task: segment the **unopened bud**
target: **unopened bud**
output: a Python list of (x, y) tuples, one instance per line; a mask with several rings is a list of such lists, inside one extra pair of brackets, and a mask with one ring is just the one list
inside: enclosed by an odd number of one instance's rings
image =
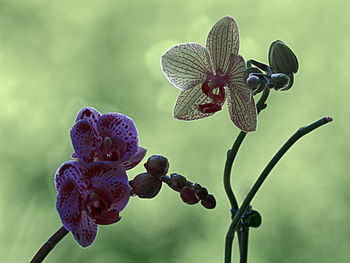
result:
[(215, 197), (211, 194), (209, 194), (206, 200), (202, 200), (201, 203), (203, 206), (204, 207), (208, 209), (214, 209), (216, 206), (216, 202)]
[(144, 165), (144, 166), (149, 174), (156, 177), (160, 177), (164, 175), (168, 172), (169, 166), (169, 164), (168, 159), (160, 155), (151, 155), (153, 156), (149, 157), (147, 161)]
[(271, 82), (273, 86), (274, 89), (278, 91), (279, 90), (286, 90), (288, 88), (290, 79), (286, 74), (280, 73), (276, 73), (271, 75)]
[(187, 186), (186, 186), (181, 190), (180, 195), (182, 200), (186, 203), (191, 205), (195, 204), (199, 202), (199, 200), (191, 188)]
[(283, 73), (287, 74), (296, 73), (298, 69), (298, 61), (296, 56), (290, 48), (281, 41), (280, 40), (276, 40), (270, 45), (268, 58), (270, 66), (275, 73)]
[(208, 196), (208, 192), (206, 188), (202, 187), (198, 184), (197, 183), (194, 187), (194, 191), (197, 197), (201, 200), (206, 200)]
[(133, 180), (129, 182), (129, 184), (132, 188), (132, 194), (136, 194), (138, 197), (143, 198), (149, 198), (149, 199), (154, 197), (158, 194), (160, 190), (162, 185), (162, 181), (158, 178), (147, 173), (143, 173), (138, 175), (133, 179)]
[(187, 181), (185, 177), (181, 175), (174, 173), (173, 172), (170, 176), (170, 179), (169, 186), (176, 191), (181, 191), (181, 189), (185, 186)]
[(253, 91), (254, 91), (259, 88), (259, 87), (261, 83), (259, 77), (256, 76), (252, 74), (250, 74), (246, 81), (247, 87)]

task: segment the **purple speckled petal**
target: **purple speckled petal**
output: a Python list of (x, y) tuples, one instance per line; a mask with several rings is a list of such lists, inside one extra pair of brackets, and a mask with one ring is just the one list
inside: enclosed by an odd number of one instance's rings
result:
[(140, 146), (139, 145), (137, 152), (126, 161), (123, 162), (118, 165), (122, 166), (125, 170), (127, 170), (131, 169), (139, 164), (142, 160), (146, 154), (147, 150), (144, 148)]
[(87, 192), (87, 186), (84, 180), (83, 179), (83, 174), (86, 168), (85, 168), (84, 164), (78, 161), (69, 161), (64, 163), (60, 166), (56, 172), (55, 179), (55, 183), (56, 189), (58, 192), (61, 186), (66, 180), (70, 180), (74, 182), (75, 186), (81, 195)]
[(56, 205), (59, 214), (62, 222), (65, 228), (69, 231), (75, 230), (79, 225), (81, 220), (82, 206), (82, 198), (73, 181), (68, 178), (61, 185), (58, 190)]
[(115, 188), (110, 190), (113, 196), (114, 200), (113, 199), (113, 204), (111, 205), (111, 209), (114, 209), (120, 212), (121, 211), (125, 208), (130, 198), (130, 193), (131, 189), (129, 185), (123, 184), (119, 184), (114, 187)]
[(84, 179), (91, 188), (95, 188), (112, 189), (115, 185), (120, 183), (124, 184), (128, 184), (128, 179), (125, 170), (119, 165), (108, 162), (100, 161), (102, 162), (95, 162), (89, 165), (83, 175)]
[(101, 115), (101, 113), (94, 108), (92, 107), (83, 107), (79, 112), (77, 116), (76, 121), (77, 122), (80, 120), (87, 120), (90, 124), (93, 129), (95, 139), (98, 144), (98, 145), (103, 142), (97, 131), (97, 123), (98, 119)]
[(118, 141), (121, 143), (115, 143), (116, 147), (122, 143), (126, 145), (121, 154), (119, 149), (111, 149), (112, 152), (116, 152), (120, 156), (119, 160), (112, 160), (122, 162), (129, 159), (137, 151), (138, 145), (138, 135), (136, 127), (132, 119), (123, 114), (115, 113), (108, 113), (101, 115), (97, 123), (97, 130), (99, 134), (103, 140), (107, 137), (111, 138), (114, 141)]
[(80, 246), (85, 248), (91, 245), (95, 239), (98, 231), (98, 226), (94, 221), (94, 220), (87, 216), (87, 215), (84, 210), (81, 215), (81, 219), (80, 223), (77, 228), (72, 231), (72, 233), (74, 237)]
[(80, 120), (85, 120), (89, 121), (90, 125), (95, 129), (96, 129), (98, 119), (101, 115), (101, 113), (94, 108), (92, 107), (83, 107), (79, 112), (76, 118), (76, 122)]
[(96, 142), (93, 129), (90, 124), (87, 120), (80, 120), (75, 123), (70, 132), (72, 142), (75, 153), (78, 159), (88, 164), (93, 162), (98, 153), (96, 146)]
[(131, 189), (128, 184), (128, 179), (124, 169), (119, 165), (108, 162), (95, 162), (89, 166), (84, 174), (84, 178), (89, 184), (94, 189), (104, 189), (109, 190), (113, 197), (111, 209), (115, 209), (119, 212), (124, 209), (127, 204), (130, 197), (130, 191)]

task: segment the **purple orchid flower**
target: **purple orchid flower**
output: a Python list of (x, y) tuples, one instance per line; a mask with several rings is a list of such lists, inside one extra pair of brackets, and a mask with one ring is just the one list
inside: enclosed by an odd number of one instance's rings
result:
[(216, 23), (209, 33), (206, 42), (206, 47), (196, 43), (186, 43), (177, 45), (169, 49), (162, 57), (161, 63), (163, 72), (169, 81), (176, 87), (181, 90), (174, 109), (174, 117), (181, 120), (194, 120), (204, 118), (210, 116), (219, 111), (227, 98), (229, 114), (233, 123), (240, 129), (247, 132), (256, 130), (257, 122), (257, 112), (252, 92), (246, 85), (243, 79), (243, 72), (246, 68), (243, 58), (238, 54), (239, 46), (239, 32), (238, 27), (234, 19), (230, 17), (224, 17)]
[(72, 157), (77, 158), (86, 164), (90, 164), (96, 161), (103, 161), (112, 162), (121, 166), (126, 170), (133, 168), (144, 158), (147, 150), (142, 147), (138, 146), (138, 133), (133, 120), (125, 115), (117, 113), (110, 113), (102, 114), (92, 107), (86, 107), (81, 109), (77, 116), (76, 121), (70, 133), (74, 150)]
[(109, 162), (97, 162), (87, 165), (79, 161), (69, 161), (64, 163), (58, 168), (55, 178), (55, 185), (58, 192), (56, 206), (62, 222), (65, 228), (72, 233), (74, 237), (81, 247), (86, 247), (91, 245), (97, 235), (98, 225), (106, 225), (115, 223), (120, 220), (119, 212), (123, 210), (127, 204), (130, 197), (130, 188), (128, 184), (128, 179), (124, 169), (120, 166)]

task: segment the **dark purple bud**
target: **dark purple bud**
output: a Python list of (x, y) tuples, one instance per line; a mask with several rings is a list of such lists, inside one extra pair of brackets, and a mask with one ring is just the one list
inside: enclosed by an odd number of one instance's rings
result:
[(195, 204), (199, 202), (199, 200), (192, 189), (190, 187), (186, 186), (181, 190), (180, 195), (182, 200), (186, 203), (191, 205)]
[(136, 194), (138, 197), (143, 198), (147, 198), (149, 199), (154, 197), (158, 194), (160, 190), (162, 185), (162, 181), (158, 178), (147, 173), (143, 173), (138, 175), (133, 179), (133, 180), (129, 182), (129, 184), (132, 188), (132, 194)]
[(164, 175), (168, 172), (169, 166), (169, 164), (168, 159), (160, 155), (151, 155), (153, 156), (149, 157), (147, 161), (144, 165), (144, 166), (149, 174), (156, 177), (160, 177)]
[(209, 194), (206, 200), (202, 200), (201, 203), (204, 207), (208, 209), (212, 209), (216, 207), (216, 201), (213, 195), (211, 194)]
[(197, 183), (194, 187), (194, 190), (197, 197), (201, 200), (206, 200), (208, 196), (208, 193), (207, 189), (203, 187), (198, 184)]
[(176, 191), (181, 191), (181, 189), (185, 186), (187, 181), (185, 177), (181, 175), (174, 173), (172, 173), (170, 177), (170, 179), (169, 186)]

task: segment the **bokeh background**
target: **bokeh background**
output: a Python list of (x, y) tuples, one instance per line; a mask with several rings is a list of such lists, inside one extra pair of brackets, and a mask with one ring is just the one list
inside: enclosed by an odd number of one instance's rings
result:
[[(231, 146), (238, 131), (230, 121), (226, 107), (211, 118), (189, 123), (172, 119), (172, 110), (179, 91), (167, 82), (160, 69), (160, 56), (173, 45), (184, 42), (195, 42), (203, 44), (210, 29), (222, 16), (229, 15), (235, 18), (240, 28), (241, 42), (240, 55), (267, 63), (267, 51), (272, 40), (281, 39), (293, 49), (299, 58), (300, 70), (290, 91), (271, 94), (267, 108), (259, 118), (258, 131), (249, 135), (240, 151), (233, 172), (233, 185), (240, 201), (274, 153), (297, 128), (329, 115), (334, 117), (334, 122), (303, 138), (290, 150), (273, 171), (254, 201), (253, 206), (261, 212), (263, 219), (262, 227), (251, 231), (249, 247), (249, 262), (265, 263), (278, 262), (349, 262), (350, 226), (350, 194), (349, 87), (350, 79), (347, 68), (349, 53), (349, 2), (341, 0), (329, 1), (232, 1), (189, 0), (79, 1), (8, 1), (0, 0), (0, 262), (12, 263), (29, 262), (37, 250), (61, 224), (55, 205), (56, 195), (53, 181), (56, 168), (71, 157), (72, 149), (69, 132), (80, 108), (90, 105), (102, 112), (121, 112), (133, 118), (140, 133), (140, 144), (148, 149), (148, 155), (161, 154), (170, 159), (170, 171), (183, 174), (190, 180), (200, 183), (216, 196), (218, 204), (215, 210), (206, 210), (199, 205), (191, 206), (182, 203), (178, 194), (165, 186), (154, 200), (131, 199), (118, 224), (101, 227), (93, 245), (87, 249), (80, 248), (70, 234), (62, 240), (47, 258), (45, 262), (113, 262), (134, 263), (223, 262), (224, 238), (230, 222), (229, 204), (223, 191), (222, 176), (226, 152)], [(144, 170), (140, 165), (127, 173), (131, 178)], [(234, 262), (237, 262), (237, 246), (234, 247)]]

